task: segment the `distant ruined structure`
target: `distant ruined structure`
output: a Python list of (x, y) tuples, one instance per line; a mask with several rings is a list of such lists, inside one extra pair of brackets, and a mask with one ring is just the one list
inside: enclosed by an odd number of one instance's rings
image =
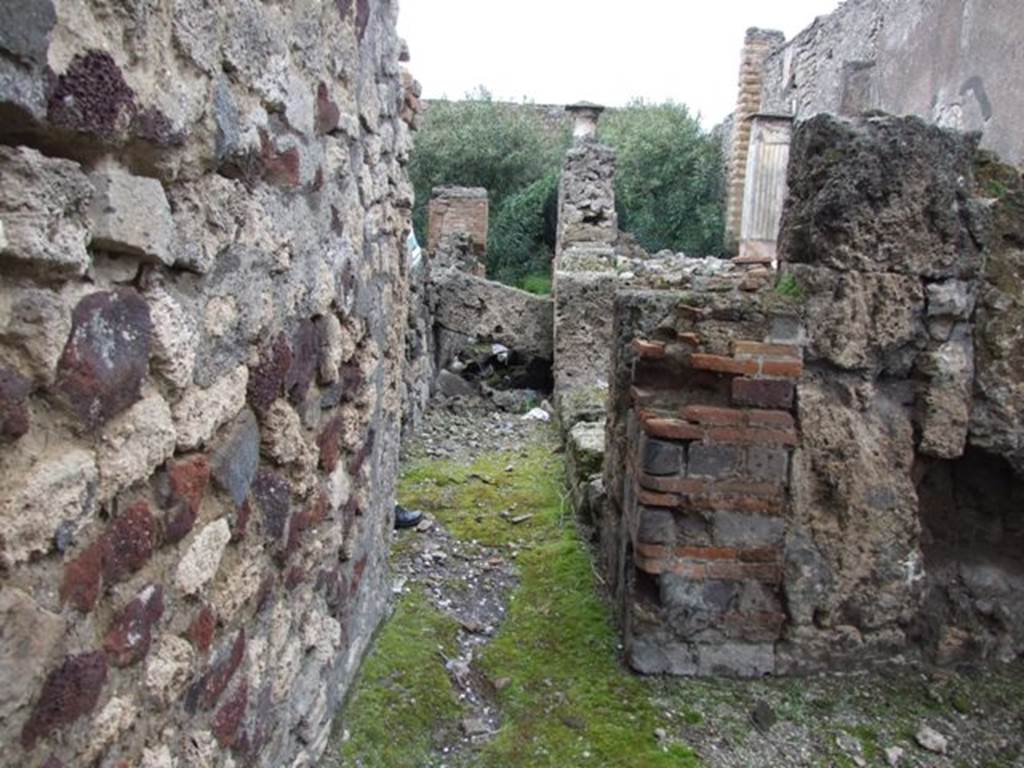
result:
[(569, 491), (584, 531), (593, 537), (622, 629), (627, 662), (642, 673), (753, 676), (857, 668), (909, 659), (948, 662), (1018, 659), (1024, 651), (1024, 195), (1020, 71), (1005, 75), (1022, 18), (1009, 0), (907, 0), (852, 0), (787, 44), (775, 33), (748, 33), (730, 171), (730, 226), (741, 254), (734, 260), (647, 253), (617, 227), (614, 151), (596, 140), (597, 105), (579, 104), (561, 179), (552, 296), (536, 296), (486, 279), (487, 191), (439, 188), (423, 255), (408, 248), (413, 193), (405, 171), (421, 106), (390, 0), (308, 0), (293, 4), (175, 0), (113, 6), (103, 0), (14, 0), (0, 27), (0, 744), (0, 767), (315, 766), (390, 594), (387, 563), (401, 435), (413, 433), (431, 396), (481, 392), (511, 411), (551, 392), (566, 447)]
[(994, 151), (1010, 164), (1024, 165), (1024, 134), (1018, 129), (1024, 117), (1024, 93), (1018, 75), (1024, 20), (1018, 0), (845, 0), (836, 12), (820, 18), (789, 42), (779, 32), (751, 29), (747, 33), (741, 57), (740, 84), (729, 155), (726, 239), (734, 253), (769, 260), (774, 257), (772, 243), (777, 235), (785, 189), (787, 118), (802, 120), (819, 113), (855, 117), (876, 111), (919, 117), (943, 127), (982, 133), (981, 147)]

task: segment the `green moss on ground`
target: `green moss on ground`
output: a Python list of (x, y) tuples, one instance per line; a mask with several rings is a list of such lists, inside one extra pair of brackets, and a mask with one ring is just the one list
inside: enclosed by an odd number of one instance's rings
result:
[[(662, 724), (642, 681), (623, 668), (617, 654), (617, 637), (606, 605), (597, 594), (591, 558), (576, 533), (563, 499), (563, 454), (556, 452), (554, 429), (519, 451), (484, 454), (469, 464), (440, 460), (417, 459), (404, 471), (398, 496), (403, 504), (430, 512), (457, 537), (493, 546), (521, 545), (518, 561), (521, 581), (510, 602), (508, 614), (495, 639), (484, 651), (480, 666), (491, 680), (508, 679), (498, 698), (503, 725), (493, 740), (467, 760), (470, 766), (511, 768), (572, 765), (680, 767), (698, 765), (690, 750), (682, 745), (660, 746), (653, 732)], [(346, 711), (352, 715), (344, 725), (352, 734), (342, 750), (342, 765), (383, 766), (432, 765), (430, 748), (457, 727), (460, 711), (436, 648), (455, 642), (455, 624), (432, 609), (421, 593), (406, 595), (381, 633)], [(531, 518), (515, 525), (510, 519), (527, 515)]]
[[(606, 603), (599, 596), (591, 557), (577, 534), (563, 495), (563, 454), (556, 451), (555, 429), (551, 428), (518, 451), (484, 454), (470, 463), (419, 459), (406, 467), (400, 485), (400, 502), (432, 513), (455, 536), (517, 553), (519, 580), (498, 633), (479, 656), (479, 667), (492, 682), (503, 681), (496, 696), (502, 724), (493, 740), (456, 759), (438, 754), (438, 747), (456, 742), (463, 710), (456, 699), (440, 654), (455, 656), (456, 622), (434, 609), (418, 588), (403, 596), (366, 662), (342, 723), (352, 736), (340, 749), (341, 765), (390, 768), (438, 765), (504, 768), (558, 766), (683, 767), (701, 764), (687, 744), (726, 744), (736, 760), (748, 755), (774, 754), (771, 740), (755, 728), (750, 715), (757, 702), (766, 702), (822, 765), (852, 765), (854, 760), (839, 747), (838, 738), (856, 741), (870, 765), (882, 765), (884, 748), (901, 745), (911, 756), (928, 757), (914, 744), (914, 732), (927, 721), (963, 740), (965, 718), (992, 725), (992, 734), (1006, 734), (1024, 720), (1024, 670), (1018, 665), (999, 670), (934, 677), (911, 669), (859, 676), (827, 678), (746, 680), (641, 678), (630, 673), (619, 661), (618, 638)], [(971, 744), (980, 765), (1010, 766), (1020, 757), (1019, 745)], [(971, 739), (988, 732), (975, 726)], [(661, 742), (654, 736), (657, 729), (666, 731)]]
[(383, 627), (362, 668), (358, 683), (337, 728), (350, 732), (350, 739), (341, 745), (339, 765), (367, 768), (389, 768), (426, 765), (437, 746), (450, 742), (457, 731), (461, 709), (444, 666), (443, 656), (455, 656), (458, 624), (432, 607), (421, 591), (413, 590), (399, 602), (393, 616)]
[(591, 561), (571, 527), (550, 529), (550, 539), (521, 556), (522, 582), (511, 601), (508, 615), (496, 638), (485, 650), (481, 664), (491, 679), (507, 678), (510, 682), (498, 696), (505, 723), (494, 740), (482, 750), (480, 766), (555, 766), (578, 765), (613, 766), (692, 766), (698, 764), (689, 748), (678, 744), (662, 748), (654, 736), (655, 729), (664, 725), (651, 702), (645, 685), (620, 665), (616, 649), (617, 638), (606, 607), (595, 592)]
[(403, 472), (399, 488), (399, 498), (405, 506), (430, 512), (455, 536), (464, 540), (474, 540), (486, 546), (499, 546), (516, 542), (526, 544), (543, 540), (567, 512), (562, 500), (561, 454), (553, 454), (553, 441), (534, 441), (519, 451), (486, 453), (468, 464), (450, 460), (417, 459)]

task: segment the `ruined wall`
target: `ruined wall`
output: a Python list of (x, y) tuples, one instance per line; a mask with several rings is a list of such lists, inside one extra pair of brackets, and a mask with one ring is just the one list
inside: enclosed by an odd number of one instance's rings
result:
[[(427, 250), (432, 254), (437, 266), (456, 266), (483, 276), (486, 272), (483, 261), (486, 253), (489, 223), (489, 203), (487, 190), (480, 188), (452, 187), (434, 187), (428, 209)], [(443, 256), (455, 250), (444, 241), (454, 236), (465, 237), (467, 254), (463, 261), (476, 260), (476, 264), (440, 263)]]
[(1024, 256), (1024, 184), (1018, 171), (976, 151), (975, 139), (910, 118), (878, 117), (852, 122), (821, 115), (796, 125), (779, 250), (783, 273), (774, 289), (745, 295), (738, 291), (629, 292), (616, 297), (604, 481), (608, 499), (601, 528), (603, 563), (621, 610), (628, 659), (642, 672), (755, 675), (856, 667), (919, 654), (943, 663), (977, 659), (1013, 660), (1024, 653), (1024, 507), (1022, 343)]
[(726, 156), (728, 164), (725, 233), (726, 247), (735, 252), (738, 246), (743, 216), (745, 177), (747, 168), (753, 116), (761, 111), (763, 80), (763, 63), (770, 53), (784, 42), (784, 35), (777, 31), (752, 28), (746, 32), (741, 55), (737, 102), (732, 121)]
[(1024, 20), (1018, 0), (847, 0), (837, 11), (818, 20), (784, 46), (779, 47), (764, 63), (761, 111), (782, 112), (803, 118), (821, 112), (852, 116), (871, 110), (916, 115), (944, 127), (983, 132), (982, 144), (1018, 166), (1024, 162), (1024, 140), (1018, 127), (1024, 116), (1024, 97), (1020, 77), (1021, 48)]
[[(919, 119), (876, 118), (850, 124), (820, 115), (802, 124), (795, 134), (790, 193), (778, 248), (805, 300), (807, 372), (798, 388), (798, 410), (803, 439), (793, 464), (794, 512), (787, 545), (787, 598), (792, 621), (790, 665), (831, 664), (888, 656), (907, 646), (919, 646), (943, 661), (972, 657), (1012, 659), (1024, 649), (1024, 606), (1018, 598), (1024, 571), (1019, 549), (1008, 557), (1001, 544), (1020, 540), (1022, 506), (1009, 513), (1024, 478), (1019, 445), (1024, 401), (1018, 373), (1022, 339), (1008, 327), (1024, 319), (1020, 295), (1022, 229), (1024, 222), (1019, 173), (978, 156), (974, 139), (927, 125)], [(980, 455), (999, 480), (984, 489), (991, 506), (977, 505), (965, 492), (962, 468), (978, 463)], [(1000, 183), (985, 182), (978, 164), (1002, 169)], [(954, 529), (935, 524), (945, 516)], [(979, 295), (1000, 298), (979, 303)]]
[(324, 748), (328, 729), (383, 608), (385, 559), (397, 462), (406, 281), (400, 250), (410, 222), (411, 188), (405, 176), (411, 104), (403, 92), (393, 1), (205, 2), (190, 0), (114, 5), (99, 0), (7, 2), (0, 34), (0, 737), (2, 766), (311, 766)]
[(627, 659), (638, 672), (653, 673), (756, 676), (776, 671), (775, 644), (781, 640), (785, 620), (782, 586), (790, 459), (799, 440), (794, 417), (794, 382), (802, 373), (799, 311), (775, 292), (747, 293), (737, 288), (730, 292), (629, 292), (616, 301), (616, 348), (606, 444), (610, 447), (604, 478), (611, 502), (605, 512), (604, 565), (619, 599)]

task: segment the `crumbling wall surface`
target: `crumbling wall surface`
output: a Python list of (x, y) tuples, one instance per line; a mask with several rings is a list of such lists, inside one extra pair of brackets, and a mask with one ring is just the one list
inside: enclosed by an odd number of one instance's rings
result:
[(820, 111), (852, 116), (871, 110), (916, 115), (947, 128), (984, 132), (983, 146), (999, 153), (1008, 162), (1024, 164), (1024, 140), (1018, 127), (1024, 115), (1024, 98), (1013, 62), (1018, 60), (1024, 24), (1018, 0), (847, 0), (832, 14), (821, 17), (791, 41), (778, 49), (765, 61), (762, 111), (790, 113), (804, 119)]
[(606, 439), (605, 485), (609, 496), (603, 528), (603, 564), (619, 600), (628, 662), (643, 673), (755, 676), (776, 671), (775, 644), (781, 640), (785, 620), (782, 579), (791, 453), (799, 440), (793, 410), (794, 380), (801, 376), (799, 307), (773, 293), (751, 294), (736, 289), (731, 292), (627, 292), (616, 299), (617, 346)]
[[(928, 526), (935, 518), (937, 465), (955, 479), (975, 448), (984, 450), (991, 465), (1015, 466), (1020, 484), (1020, 379), (1013, 369), (1020, 350), (1019, 325), (1024, 316), (1019, 300), (1021, 214), (1018, 173), (1002, 166), (1004, 182), (987, 191), (976, 184), (977, 138), (927, 125), (921, 119), (880, 117), (854, 122), (819, 115), (800, 125), (795, 136), (790, 189), (779, 248), (794, 286), (804, 301), (807, 369), (797, 394), (802, 443), (795, 453), (792, 472), (793, 512), (787, 537), (785, 590), (791, 626), (780, 652), (782, 669), (825, 667), (889, 657), (910, 646), (921, 646), (945, 661), (968, 656), (1012, 658), (1023, 650), (1024, 614), (1016, 596), (1023, 563), (988, 546), (993, 537), (1018, 537), (1024, 521), (1003, 502), (1020, 494), (1013, 483), (1000, 482), (985, 490), (995, 501), (988, 509), (963, 506), (952, 517), (970, 548), (944, 549)], [(980, 567), (989, 577), (975, 580), (974, 598), (951, 607), (952, 591), (968, 567)], [(951, 503), (966, 494), (949, 492)]]
[[(442, 258), (442, 252), (449, 249), (441, 247), (446, 239), (454, 235), (465, 235), (469, 255), (478, 260), (485, 255), (488, 240), (489, 218), (489, 202), (487, 190), (480, 188), (457, 187), (447, 186), (433, 189), (428, 211), (427, 249), (436, 260)], [(478, 274), (483, 277), (482, 261)], [(459, 266), (456, 264), (441, 264), (437, 266)]]
[(614, 150), (593, 140), (580, 141), (567, 152), (559, 187), (558, 216), (556, 243), (555, 269), (560, 269), (563, 253), (574, 247), (611, 247), (619, 237), (617, 213), (615, 207), (614, 180), (616, 169), (616, 156)]
[(406, 281), (399, 245), (408, 231), (412, 192), (405, 175), (414, 102), (403, 91), (393, 1), (207, 2), (188, 0), (113, 4), (96, 0), (35, 0), (5, 4), (0, 34), (0, 737), (2, 766), (297, 766), (314, 764), (383, 607), (385, 560), (397, 459)]
[(432, 280), (435, 324), (443, 330), (484, 341), (500, 343), (523, 355), (552, 361), (553, 313), (551, 298), (538, 296), (455, 269), (432, 269)]
[(639, 671), (655, 673), (759, 675), (850, 668), (919, 655), (944, 663), (972, 660), (1012, 660), (1024, 653), (1024, 473), (1021, 466), (1022, 348), (1024, 253), (1024, 185), (1019, 171), (977, 151), (977, 137), (942, 129), (915, 118), (879, 116), (855, 121), (820, 115), (797, 125), (779, 250), (783, 272), (773, 289), (749, 292), (723, 284), (718, 291), (627, 292), (616, 295), (604, 480), (608, 501), (601, 524), (603, 564), (621, 609), (627, 658)]

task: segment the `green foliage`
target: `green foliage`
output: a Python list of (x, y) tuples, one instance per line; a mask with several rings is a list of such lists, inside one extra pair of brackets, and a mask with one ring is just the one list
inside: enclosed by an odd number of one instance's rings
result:
[(461, 709), (438, 652), (455, 657), (458, 624), (432, 607), (421, 591), (413, 591), (400, 602), (390, 621), (384, 626), (363, 666), (355, 692), (338, 727), (351, 732), (351, 738), (341, 746), (340, 765), (359, 765), (365, 768), (389, 768), (402, 765), (425, 765), (437, 744), (455, 738)]
[[(488, 246), (497, 265), (513, 265), (536, 257), (544, 225), (538, 225), (538, 209), (529, 208), (522, 199), (505, 212), (506, 199), (514, 195), (525, 195), (528, 201), (542, 208), (556, 179), (569, 137), (547, 129), (540, 117), (528, 109), (495, 102), (483, 88), (461, 100), (432, 102), (417, 133), (409, 170), (415, 193), (414, 223), (421, 241), (425, 243), (426, 211), (432, 188), (442, 185), (478, 186), (487, 189), (490, 197), (492, 228), (498, 229)], [(523, 215), (523, 221), (512, 220), (513, 215)], [(532, 185), (543, 180), (544, 184), (536, 189)], [(530, 270), (522, 269), (517, 276)]]
[(805, 299), (805, 291), (796, 278), (792, 273), (784, 273), (778, 280), (775, 287), (775, 292), (784, 297), (799, 301)]
[(495, 640), (483, 650), (482, 666), (491, 679), (507, 678), (512, 682), (498, 694), (504, 723), (493, 741), (484, 747), (479, 766), (545, 766), (594, 765), (645, 768), (688, 768), (699, 764), (691, 749), (679, 742), (662, 745), (652, 736), (656, 728), (669, 725), (651, 700), (644, 682), (628, 673), (618, 662), (616, 648), (618, 638), (607, 607), (594, 589), (593, 563), (572, 526), (550, 527), (544, 542), (520, 555), (521, 583), (510, 604), (508, 614)]
[(558, 173), (554, 170), (526, 187), (506, 197), (492, 212), (488, 241), (488, 274), (493, 278), (513, 285), (518, 284), (529, 274), (549, 275), (554, 235), (554, 221), (557, 205)]
[[(425, 459), (416, 461), (403, 473), (399, 488), (399, 499), (408, 507), (430, 511), (456, 536), (465, 540), (475, 540), (487, 546), (500, 546), (515, 541), (530, 541), (542, 539), (560, 513), (560, 477), (552, 472), (552, 456), (548, 444), (536, 443), (520, 453), (487, 453), (468, 464), (455, 461)], [(533, 517), (513, 525), (507, 520), (527, 514)], [(510, 473), (505, 470), (510, 465), (515, 469)]]
[(618, 157), (616, 192), (621, 228), (630, 233), (651, 253), (667, 248), (696, 255), (718, 255), (724, 252), (724, 173), (720, 140), (704, 132), (685, 106), (670, 102), (660, 105), (650, 105), (638, 101), (605, 116), (600, 127), (600, 138), (616, 149)]
[(552, 279), (550, 273), (532, 273), (523, 277), (520, 281), (519, 287), (524, 290), (530, 293), (543, 296), (550, 295), (552, 291)]

